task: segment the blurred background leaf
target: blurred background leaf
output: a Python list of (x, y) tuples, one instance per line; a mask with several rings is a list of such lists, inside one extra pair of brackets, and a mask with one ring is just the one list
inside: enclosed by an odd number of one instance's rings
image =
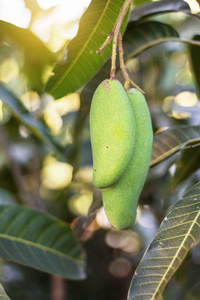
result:
[[(196, 86), (199, 97), (200, 95), (200, 67), (198, 62), (198, 58), (200, 54), (200, 47), (192, 45), (190, 45), (189, 48), (190, 53), (191, 65), (193, 69), (194, 73)], [(195, 35), (193, 39), (193, 40), (200, 41), (200, 35)]]
[(192, 175), (196, 171), (200, 168), (200, 165), (196, 162), (200, 161), (200, 143), (190, 143), (182, 150), (180, 155), (176, 161), (176, 168), (175, 173), (173, 177), (173, 188), (175, 188), (182, 182)]
[(189, 6), (185, 1), (181, 0), (175, 0), (177, 1), (171, 0), (164, 0), (160, 1), (157, 1), (157, 3), (148, 1), (145, 2), (150, 2), (143, 5), (142, 4), (141, 6), (142, 2), (139, 7), (133, 9), (131, 13), (129, 21), (133, 22), (131, 21), (137, 22), (137, 21), (145, 19), (157, 14), (175, 12), (179, 12), (190, 13), (191, 11)]
[[(154, 136), (152, 154), (151, 162), (151, 166), (155, 166), (154, 165), (169, 157), (178, 151), (185, 147), (193, 141), (195, 142), (192, 144), (198, 144), (200, 140), (200, 126), (183, 126), (181, 127), (168, 129), (155, 135)], [(188, 148), (190, 147), (189, 145)], [(183, 149), (182, 152), (184, 151)]]
[(56, 56), (46, 47), (42, 41), (27, 28), (20, 28), (14, 25), (4, 21), (0, 20), (0, 40), (10, 44), (10, 43), (19, 48), (23, 52), (24, 56), (24, 63), (23, 70), (28, 78), (28, 84), (29, 88), (37, 91), (41, 92), (43, 85), (42, 75), (46, 66), (47, 65), (51, 65), (56, 62)]
[(35, 119), (28, 111), (23, 105), (19, 99), (10, 91), (8, 89), (4, 84), (0, 83), (0, 98), (4, 104), (8, 107), (14, 116), (23, 124), (38, 138), (45, 143), (46, 143), (51, 146), (54, 150), (59, 151), (60, 151), (59, 147), (53, 140), (51, 135), (49, 134), (47, 129), (44, 124), (40, 121)]

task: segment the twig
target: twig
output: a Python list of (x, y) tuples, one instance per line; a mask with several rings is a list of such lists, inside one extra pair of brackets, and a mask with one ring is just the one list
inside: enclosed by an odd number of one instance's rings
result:
[(111, 31), (107, 36), (106, 40), (104, 42), (96, 52), (96, 54), (101, 54), (104, 49), (109, 45), (112, 39), (116, 25), (116, 22)]
[(65, 282), (63, 278), (59, 276), (55, 275), (52, 275), (51, 278), (51, 292), (52, 300), (63, 300), (68, 298), (66, 294), (65, 287)]
[(122, 38), (121, 34), (119, 34), (118, 39), (119, 56), (120, 67), (122, 71), (123, 75), (125, 79), (124, 88), (127, 91), (129, 88), (130, 84), (131, 84), (137, 89), (144, 94), (145, 94), (143, 90), (131, 80), (126, 69), (126, 66), (124, 60), (124, 54), (122, 42)]
[(132, 3), (132, 0), (125, 0), (125, 1), (121, 9), (118, 17), (116, 22), (114, 26), (115, 26), (113, 38), (112, 52), (111, 63), (110, 79), (112, 80), (115, 79), (116, 67), (116, 61), (117, 49), (117, 45), (118, 37), (120, 33), (120, 29), (122, 24), (122, 22), (128, 10)]

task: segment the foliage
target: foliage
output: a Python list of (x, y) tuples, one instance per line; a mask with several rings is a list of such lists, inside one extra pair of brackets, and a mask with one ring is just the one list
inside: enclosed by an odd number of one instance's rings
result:
[[(0, 180), (0, 240), (1, 274), (0, 299), (58, 299), (55, 292), (58, 288), (63, 299), (125, 300), (144, 299), (200, 299), (199, 247), (200, 151), (199, 95), (200, 85), (199, 50), (199, 15), (192, 12), (186, 1), (133, 1), (133, 7), (124, 20), (122, 31), (125, 62), (131, 79), (144, 90), (152, 120), (154, 136), (151, 166), (139, 203), (136, 222), (126, 231), (114, 230), (106, 218), (102, 207), (101, 192), (92, 185), (92, 161), (89, 131), (89, 113), (92, 96), (100, 82), (109, 77), (111, 49), (111, 44), (98, 56), (96, 52), (112, 29), (124, 1), (102, 0), (93, 0), (81, 18), (77, 35), (71, 41), (64, 39), (59, 51), (54, 52), (32, 32), (31, 25), (40, 15), (51, 14), (51, 10), (45, 12), (25, 1), (32, 12), (30, 28), (20, 28), (5, 21), (0, 21)], [(117, 79), (121, 82), (125, 81), (117, 64)]]

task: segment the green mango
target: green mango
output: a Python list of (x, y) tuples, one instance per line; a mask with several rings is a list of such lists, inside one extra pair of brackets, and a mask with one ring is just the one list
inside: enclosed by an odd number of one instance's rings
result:
[(111, 224), (118, 229), (126, 229), (130, 227), (135, 220), (138, 200), (144, 185), (149, 168), (151, 158), (153, 135), (151, 120), (149, 110), (144, 95), (138, 90), (133, 88), (127, 92), (134, 114), (136, 123), (136, 141), (131, 160), (122, 177), (114, 184), (112, 186), (102, 190), (103, 202), (106, 214)]
[(123, 174), (131, 158), (135, 142), (135, 120), (132, 108), (129, 100), (120, 82), (116, 80), (110, 80), (106, 79), (98, 87), (95, 92), (92, 100), (90, 114), (90, 131), (93, 160), (93, 182), (96, 187), (101, 188), (105, 188), (110, 186), (118, 180)]

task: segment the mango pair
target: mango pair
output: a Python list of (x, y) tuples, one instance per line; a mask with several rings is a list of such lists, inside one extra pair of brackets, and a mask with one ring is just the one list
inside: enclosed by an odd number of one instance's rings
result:
[(134, 88), (126, 92), (120, 82), (116, 80), (104, 80), (98, 87), (94, 94), (92, 101), (90, 115), (90, 130), (93, 159), (93, 181), (95, 186), (102, 189), (103, 204), (105, 209), (106, 214), (111, 224), (118, 229), (125, 229), (130, 227), (135, 220), (138, 200), (146, 179), (150, 163), (152, 147), (153, 134), (151, 120), (148, 107), (145, 98), (141, 92)]

